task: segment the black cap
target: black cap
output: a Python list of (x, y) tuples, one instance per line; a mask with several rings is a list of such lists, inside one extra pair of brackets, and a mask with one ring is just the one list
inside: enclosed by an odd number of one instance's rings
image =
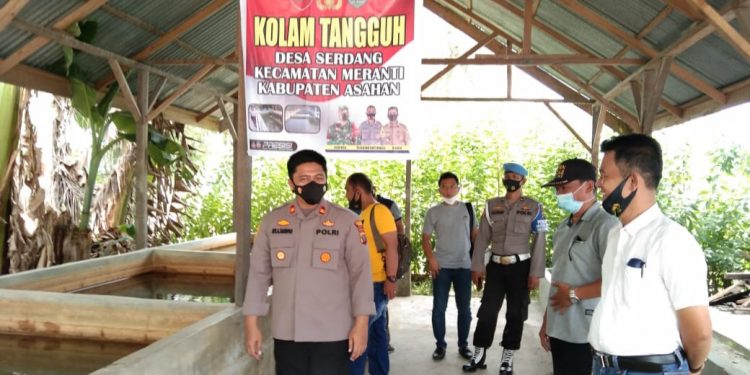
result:
[(572, 181), (578, 180), (585, 181), (589, 180), (596, 181), (596, 168), (589, 162), (582, 159), (575, 158), (573, 159), (569, 159), (564, 161), (559, 165), (554, 178), (550, 181), (541, 187), (546, 187), (562, 185)]

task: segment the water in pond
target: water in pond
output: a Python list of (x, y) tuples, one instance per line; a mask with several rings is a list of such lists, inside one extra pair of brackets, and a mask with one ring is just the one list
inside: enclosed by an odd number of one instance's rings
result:
[(0, 334), (0, 375), (70, 375), (87, 374), (104, 367), (119, 359), (144, 347), (144, 344), (133, 344), (70, 339), (58, 339), (29, 336), (8, 335)]
[(111, 282), (75, 291), (75, 293), (103, 295), (110, 295), (152, 299), (185, 301), (209, 303), (234, 303), (234, 278), (229, 276), (159, 273), (152, 272), (143, 274), (130, 278)]

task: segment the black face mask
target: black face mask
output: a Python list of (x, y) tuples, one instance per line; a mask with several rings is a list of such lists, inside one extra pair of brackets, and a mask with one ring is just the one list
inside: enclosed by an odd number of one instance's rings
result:
[(301, 197), (307, 204), (314, 205), (318, 204), (322, 199), (324, 195), (327, 190), (327, 184), (320, 184), (312, 181), (307, 184), (303, 186), (295, 185), (294, 193)]
[(362, 205), (361, 198), (357, 198), (357, 194), (355, 191), (353, 198), (347, 202), (349, 203), (348, 208), (358, 214), (361, 213), (362, 209)]
[(603, 200), (602, 205), (603, 209), (608, 213), (617, 217), (619, 217), (625, 210), (631, 202), (637, 193), (637, 189), (632, 192), (628, 197), (623, 197), (622, 192), (623, 188), (629, 177), (626, 177), (607, 197), (607, 198)]
[(508, 179), (503, 179), (502, 182), (507, 191), (512, 192), (516, 191), (517, 190), (521, 187), (521, 182), (516, 180)]

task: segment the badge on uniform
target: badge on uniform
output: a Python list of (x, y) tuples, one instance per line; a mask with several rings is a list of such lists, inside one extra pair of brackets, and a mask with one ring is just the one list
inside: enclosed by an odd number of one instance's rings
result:
[(531, 215), (531, 211), (529, 207), (527, 205), (523, 204), (519, 209), (517, 212), (517, 214), (524, 215)]
[(493, 214), (503, 214), (505, 211), (503, 207), (501, 206), (494, 206), (496, 207), (492, 207), (491, 212)]
[(295, 214), (296, 212), (296, 208), (294, 204), (292, 204), (291, 206), (290, 204), (289, 213), (291, 214)]
[(287, 226), (291, 223), (288, 220), (282, 219), (278, 221), (277, 220), (277, 225), (284, 227), (285, 226)]
[(331, 220), (324, 220), (322, 223), (323, 226), (328, 227), (333, 227), (335, 224), (335, 222)]
[(282, 250), (277, 250), (275, 257), (278, 259), (276, 260), (283, 261), (286, 257), (286, 255), (284, 251)]
[(330, 252), (326, 251), (325, 251), (321, 253), (320, 257), (320, 261), (323, 263), (327, 263), (331, 261), (332, 257)]
[(321, 205), (319, 208), (318, 213), (319, 211), (319, 215), (325, 215), (325, 214), (327, 211), (326, 207)]

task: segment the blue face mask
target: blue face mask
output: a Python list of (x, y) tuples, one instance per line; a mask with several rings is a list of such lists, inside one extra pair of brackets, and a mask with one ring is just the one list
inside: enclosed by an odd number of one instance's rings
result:
[(581, 189), (584, 185), (581, 186), (573, 192), (557, 195), (557, 203), (558, 207), (572, 214), (576, 213), (580, 210), (584, 203), (583, 201), (577, 201), (573, 196), (577, 191)]

